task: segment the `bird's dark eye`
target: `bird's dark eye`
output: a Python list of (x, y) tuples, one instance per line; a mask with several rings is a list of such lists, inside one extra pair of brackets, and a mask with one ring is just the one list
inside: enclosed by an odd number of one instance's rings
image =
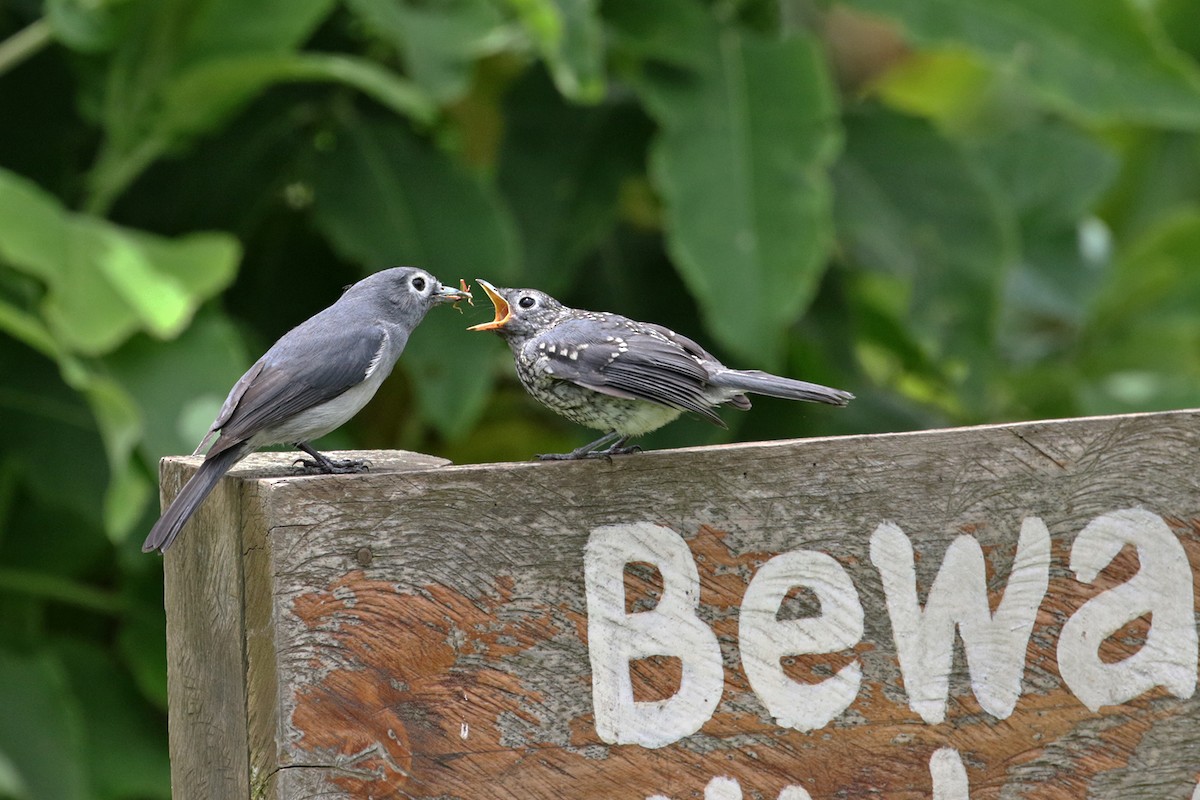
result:
[(418, 276), (412, 278), (411, 283), (412, 286), (416, 291), (421, 292), (425, 290), (426, 286), (425, 278)]
[(518, 304), (521, 308), (528, 309), (536, 305), (536, 301), (534, 297), (530, 296), (524, 296), (519, 299)]

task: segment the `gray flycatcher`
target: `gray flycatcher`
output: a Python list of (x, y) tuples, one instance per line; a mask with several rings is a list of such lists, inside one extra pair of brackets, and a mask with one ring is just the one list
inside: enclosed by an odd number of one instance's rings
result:
[(253, 451), (271, 444), (292, 444), (313, 458), (305, 467), (326, 473), (355, 472), (367, 467), (362, 461), (332, 461), (308, 444), (343, 424), (365, 406), (391, 371), (405, 347), (408, 337), (434, 305), (471, 298), (467, 291), (444, 286), (424, 269), (398, 267), (380, 271), (350, 286), (335, 303), (286, 333), (238, 380), (194, 454), (199, 454), (216, 435), (216, 439), (197, 472), (188, 480), (147, 536), (141, 550), (166, 552), (192, 514), (231, 467)]

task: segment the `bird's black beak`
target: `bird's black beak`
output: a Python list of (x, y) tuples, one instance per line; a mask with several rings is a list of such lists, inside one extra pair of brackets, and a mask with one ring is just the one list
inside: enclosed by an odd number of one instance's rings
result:
[(476, 331), (496, 330), (502, 328), (510, 321), (512, 316), (510, 306), (503, 296), (499, 293), (498, 289), (483, 279), (477, 279), (477, 283), (482, 287), (494, 306), (495, 312), (494, 320), (469, 327), (467, 330)]
[(433, 295), (434, 300), (441, 303), (449, 302), (456, 303), (464, 300), (473, 305), (473, 299), (468, 285), (464, 280), (460, 279), (460, 288), (442, 285), (437, 288)]

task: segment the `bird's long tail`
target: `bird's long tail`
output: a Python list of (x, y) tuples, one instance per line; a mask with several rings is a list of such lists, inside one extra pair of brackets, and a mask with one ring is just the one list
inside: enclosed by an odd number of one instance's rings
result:
[(758, 370), (728, 370), (717, 373), (710, 380), (712, 385), (737, 391), (755, 393), (785, 399), (824, 403), (833, 405), (844, 406), (855, 397), (852, 393), (817, 384), (778, 376)]
[(142, 546), (143, 552), (157, 551), (164, 553), (172, 544), (190, 517), (229, 469), (251, 450), (243, 445), (233, 447), (206, 458), (198, 470), (186, 483), (151, 530)]

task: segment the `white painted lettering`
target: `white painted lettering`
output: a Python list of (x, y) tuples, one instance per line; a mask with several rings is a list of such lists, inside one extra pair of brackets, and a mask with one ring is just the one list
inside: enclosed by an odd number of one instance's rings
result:
[[(1059, 671), (1065, 683), (1090, 710), (1125, 702), (1159, 685), (1179, 698), (1190, 698), (1196, 689), (1197, 637), (1193, 614), (1193, 580), (1186, 553), (1166, 523), (1157, 515), (1138, 507), (1112, 512), (1096, 518), (1081, 531), (1072, 546), (1070, 566), (1079, 581), (1091, 584), (1127, 544), (1136, 546), (1140, 571), (1127, 581), (1088, 600), (1063, 625), (1057, 652)], [(1112, 664), (1102, 663), (1098, 654), (1100, 643), (1131, 621), (1147, 613), (1153, 616), (1144, 644), (1136, 654)]]
[[(742, 800), (743, 794), (739, 782), (734, 778), (723, 776), (716, 776), (710, 780), (705, 789), (704, 800)], [(778, 800), (812, 800), (810, 794), (802, 787), (798, 785), (790, 785), (783, 788), (778, 795)], [(646, 798), (646, 800), (671, 800), (663, 795), (656, 794)]]
[(739, 782), (733, 778), (722, 776), (718, 776), (711, 779), (706, 786), (704, 793), (704, 800), (742, 800), (743, 796)]
[[(863, 636), (864, 612), (857, 593), (845, 569), (830, 555), (811, 551), (794, 551), (772, 557), (754, 575), (743, 598), (739, 619), (739, 644), (743, 666), (751, 687), (779, 725), (807, 732), (824, 726), (851, 705), (859, 690), (862, 672), (859, 662), (853, 662), (820, 683), (809, 685), (791, 680), (785, 673), (779, 659), (791, 655), (837, 652), (855, 646)], [(820, 604), (820, 615), (801, 619), (777, 621), (777, 611), (790, 590), (796, 586), (811, 589)]]
[(778, 795), (778, 800), (812, 800), (811, 795), (802, 787), (798, 785), (790, 785), (783, 788)]
[(945, 747), (934, 752), (929, 763), (929, 767), (933, 785), (933, 800), (969, 800), (969, 787), (965, 768), (956, 749)]
[(870, 543), (870, 559), (880, 573), (909, 706), (931, 725), (944, 721), (956, 626), (963, 641), (973, 690), (983, 710), (1000, 719), (1010, 716), (1020, 695), (1027, 646), (1038, 609), (1049, 585), (1050, 537), (1044, 522), (1034, 516), (1023, 520), (1010, 580), (994, 616), (990, 613), (983, 552), (972, 536), (960, 535), (948, 548), (923, 608), (918, 604), (913, 550), (910, 540), (895, 523), (883, 523), (875, 530)]
[[(649, 523), (602, 526), (593, 530), (586, 545), (584, 559), (588, 623), (588, 646), (593, 678), (593, 700), (597, 733), (603, 741), (616, 744), (636, 744), (651, 748), (663, 747), (697, 731), (711, 716), (721, 697), (724, 679), (720, 649), (715, 635), (697, 616), (700, 582), (687, 542), (669, 528)], [(656, 701), (634, 701), (628, 662), (652, 656), (673, 656), (683, 663), (679, 692), (669, 698)], [(624, 567), (629, 562), (648, 562), (659, 570), (663, 584), (662, 596), (655, 609), (631, 614), (625, 612)]]

